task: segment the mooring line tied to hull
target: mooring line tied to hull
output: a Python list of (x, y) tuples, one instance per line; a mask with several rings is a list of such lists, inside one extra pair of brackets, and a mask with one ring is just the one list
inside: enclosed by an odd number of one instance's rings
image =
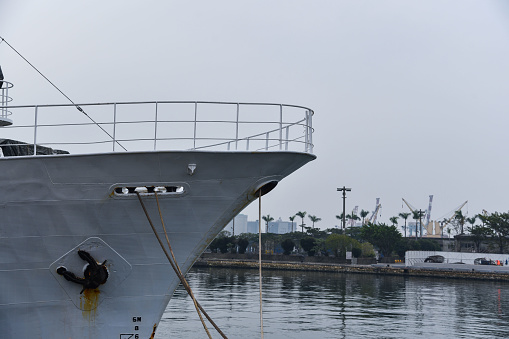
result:
[(171, 245), (167, 233), (162, 215), (157, 193), (155, 192), (156, 201), (163, 229), (166, 239), (168, 247), (171, 253), (171, 257), (168, 253), (155, 228), (153, 224), (139, 192), (135, 191), (136, 194), (149, 223), (158, 241), (170, 264), (175, 273), (186, 290), (192, 299), (199, 317), (204, 328), (209, 338), (212, 338), (203, 318), (202, 315), (203, 314), (216, 330), (223, 338), (227, 339), (226, 335), (223, 333), (199, 303), (196, 299), (192, 290), (184, 276), (173, 253)]

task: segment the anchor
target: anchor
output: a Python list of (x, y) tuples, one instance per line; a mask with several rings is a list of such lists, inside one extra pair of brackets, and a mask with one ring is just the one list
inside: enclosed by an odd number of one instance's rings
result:
[(78, 254), (82, 260), (89, 262), (84, 272), (84, 278), (77, 277), (75, 274), (69, 271), (63, 266), (57, 267), (57, 273), (63, 276), (67, 280), (84, 286), (80, 293), (81, 295), (85, 289), (96, 289), (99, 285), (103, 284), (107, 281), (108, 277), (108, 272), (106, 266), (105, 267), (106, 260), (101, 264), (96, 261), (89, 253), (83, 250), (78, 250)]

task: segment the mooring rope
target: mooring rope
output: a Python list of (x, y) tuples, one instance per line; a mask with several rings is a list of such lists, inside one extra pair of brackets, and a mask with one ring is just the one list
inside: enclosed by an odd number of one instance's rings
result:
[(264, 339), (263, 322), (262, 297), (262, 257), (261, 250), (262, 252), (261, 230), (262, 226), (261, 225), (261, 219), (262, 221), (261, 214), (262, 214), (261, 210), (262, 208), (261, 201), (262, 193), (260, 188), (259, 191), (259, 252), (259, 294), (260, 314), (260, 318), (261, 338)]
[[(200, 310), (223, 338), (227, 339), (226, 335), (223, 333), (210, 317), (196, 299), (187, 281), (182, 273), (173, 253), (166, 230), (164, 224), (160, 207), (157, 195), (157, 192), (155, 192), (157, 204), (166, 239), (171, 253), (171, 257), (166, 250), (154, 226), (143, 202), (139, 193), (140, 192), (135, 192), (137, 195), (141, 205), (152, 229), (158, 241), (170, 264), (182, 284), (192, 299), (200, 319), (205, 330), (209, 338), (212, 338), (210, 333), (201, 315)], [(170, 258), (173, 257), (174, 262)]]

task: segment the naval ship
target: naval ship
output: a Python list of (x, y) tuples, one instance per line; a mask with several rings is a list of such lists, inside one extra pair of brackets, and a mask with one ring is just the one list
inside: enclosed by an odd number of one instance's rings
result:
[(5, 80), (1, 84), (0, 129), (0, 188), (0, 287), (0, 338), (44, 338), (59, 339), (78, 338), (145, 339), (154, 338), (161, 317), (180, 281), (159, 244), (156, 235), (169, 238), (177, 262), (184, 274), (228, 222), (249, 204), (275, 187), (282, 179), (314, 159), (312, 136), (312, 110), (305, 107), (281, 104), (180, 101), (116, 102), (103, 103), (13, 106), (11, 100), (13, 84)]

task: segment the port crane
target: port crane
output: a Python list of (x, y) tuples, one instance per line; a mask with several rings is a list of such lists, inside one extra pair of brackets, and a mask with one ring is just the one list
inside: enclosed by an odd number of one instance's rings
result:
[(440, 228), (441, 232), (443, 232), (443, 228), (453, 220), (456, 215), (456, 212), (460, 211), (468, 202), (468, 200), (463, 203), (457, 208), (454, 210), (451, 217), (447, 219), (444, 218), (444, 221), (441, 223)]
[[(423, 216), (426, 220), (426, 226), (423, 228), (427, 230), (426, 231), (427, 235), (432, 235), (433, 233), (433, 224), (432, 220), (430, 223), (430, 219), (431, 211), (432, 207), (433, 195), (429, 195), (429, 202), (428, 209), (425, 211)], [(407, 206), (410, 210), (414, 214), (418, 212), (416, 209), (403, 198), (402, 199), (402, 200)], [(421, 237), (422, 235), (422, 228), (421, 229)], [(422, 227), (422, 223), (421, 226)], [(417, 224), (416, 227), (417, 228)], [(416, 230), (417, 233), (417, 229)]]
[[(355, 206), (352, 212), (352, 214), (357, 216), (358, 211), (358, 207), (360, 206)], [(348, 226), (353, 227), (355, 223), (355, 221), (356, 220), (353, 219), (349, 220), (348, 225)]]
[(378, 214), (382, 206), (381, 205), (379, 202), (380, 200), (380, 198), (376, 198), (376, 205), (375, 209), (372, 214), (369, 218), (367, 222), (370, 223), (376, 223), (377, 217)]

